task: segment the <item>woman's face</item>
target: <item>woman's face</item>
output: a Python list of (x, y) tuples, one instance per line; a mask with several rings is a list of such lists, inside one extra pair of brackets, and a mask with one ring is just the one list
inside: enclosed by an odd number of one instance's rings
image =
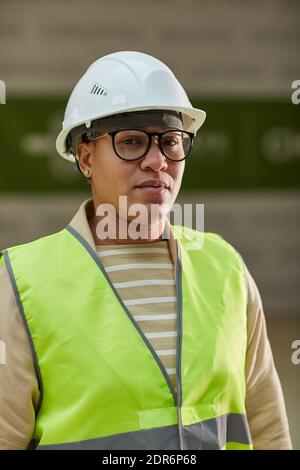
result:
[[(78, 147), (78, 155), (81, 169), (84, 170), (88, 169), (90, 173), (93, 197), (96, 208), (99, 204), (108, 203), (113, 205), (118, 214), (119, 206), (119, 196), (127, 196), (127, 208), (136, 203), (144, 204), (150, 212), (151, 204), (166, 204), (170, 210), (176, 198), (180, 188), (185, 166), (185, 161), (173, 162), (167, 159), (161, 152), (157, 144), (157, 136), (152, 137), (152, 142), (147, 154), (141, 160), (131, 161), (126, 161), (121, 159), (115, 154), (112, 143), (112, 136), (106, 135), (101, 138), (89, 143), (80, 143)], [(139, 186), (149, 180), (160, 180), (168, 186), (159, 190), (147, 187), (140, 188)], [(143, 130), (162, 132), (169, 129), (157, 126), (147, 126)]]

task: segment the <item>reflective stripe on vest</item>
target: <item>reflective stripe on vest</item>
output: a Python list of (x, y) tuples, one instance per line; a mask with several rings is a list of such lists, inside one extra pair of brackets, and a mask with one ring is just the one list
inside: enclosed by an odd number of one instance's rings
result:
[(34, 438), (38, 448), (159, 449), (251, 449), (252, 445), (245, 410), (245, 359), (247, 339), (246, 320), (246, 287), (242, 262), (234, 248), (217, 235), (206, 233), (203, 246), (197, 250), (189, 250), (189, 245), (194, 238), (194, 229), (172, 225), (173, 234), (180, 234), (177, 240), (178, 256), (176, 271), (177, 317), (177, 394), (159, 357), (118, 294), (97, 255), (82, 237), (71, 227), (29, 243), (9, 248), (4, 254), (13, 287), (31, 342), (42, 393), (40, 406), (37, 414)]
[[(214, 450), (235, 448), (238, 443), (238, 449), (250, 449), (251, 440), (248, 430), (247, 420), (245, 415), (237, 414), (229, 414), (188, 426), (183, 426), (183, 432), (188, 435), (186, 450), (199, 449)], [(38, 446), (36, 450), (103, 450), (108, 449), (112, 450), (116, 449), (123, 450), (134, 449), (171, 450), (178, 449), (179, 442), (178, 425), (171, 425), (158, 428), (144, 430), (121, 434), (78, 442)]]

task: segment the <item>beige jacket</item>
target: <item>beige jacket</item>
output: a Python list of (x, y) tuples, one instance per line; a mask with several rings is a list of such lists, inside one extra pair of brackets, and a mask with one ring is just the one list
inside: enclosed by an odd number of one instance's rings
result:
[[(30, 345), (5, 266), (0, 266), (0, 339), (6, 344), (6, 364), (0, 364), (0, 449), (26, 449), (32, 439), (35, 423), (35, 412), (39, 399), (39, 388)], [(280, 383), (274, 364), (266, 329), (266, 324), (260, 295), (256, 285), (246, 266), (245, 270), (248, 288), (247, 325), (248, 341), (245, 373), (247, 386), (246, 405), (246, 410), (251, 433), (255, 449), (292, 449), (284, 400)], [(95, 250), (95, 244), (88, 222), (93, 210), (92, 199), (84, 201), (70, 223), (86, 240)], [(170, 249), (175, 268), (176, 260), (176, 244), (171, 231), (169, 242)]]

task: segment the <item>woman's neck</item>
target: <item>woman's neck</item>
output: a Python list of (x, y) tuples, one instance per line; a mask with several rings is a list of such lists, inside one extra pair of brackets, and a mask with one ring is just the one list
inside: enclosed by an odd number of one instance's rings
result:
[(101, 218), (94, 215), (89, 219), (89, 224), (93, 238), (94, 238), (95, 245), (112, 245), (141, 244), (164, 240), (163, 234), (166, 224), (166, 218), (153, 221), (151, 224), (147, 225), (136, 224), (132, 221), (121, 221), (118, 217), (115, 219), (110, 219), (107, 217)]

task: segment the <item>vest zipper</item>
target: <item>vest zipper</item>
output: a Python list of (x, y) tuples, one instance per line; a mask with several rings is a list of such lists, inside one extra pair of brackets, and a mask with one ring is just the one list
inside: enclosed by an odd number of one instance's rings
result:
[(180, 450), (185, 450), (183, 432), (181, 411), (182, 399), (181, 365), (182, 345), (182, 262), (180, 246), (177, 239), (177, 251), (176, 274), (176, 295), (177, 317), (177, 337), (176, 360), (176, 366), (177, 388), (177, 406), (178, 424), (179, 436)]

